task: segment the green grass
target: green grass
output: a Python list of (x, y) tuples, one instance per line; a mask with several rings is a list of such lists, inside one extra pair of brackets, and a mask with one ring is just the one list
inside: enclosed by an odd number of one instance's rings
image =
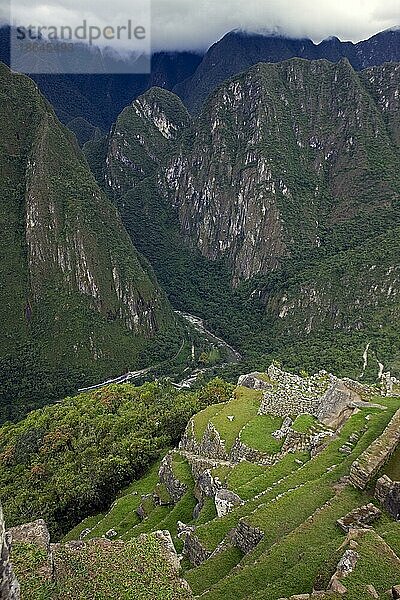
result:
[(181, 454), (177, 453), (173, 453), (172, 464), (172, 470), (176, 478), (182, 483), (189, 487), (193, 487), (194, 481), (191, 469), (189, 464), (185, 458)]
[(158, 483), (155, 488), (154, 491), (155, 493), (160, 499), (163, 504), (171, 504), (172, 500), (168, 491), (164, 483)]
[(205, 501), (203, 506), (196, 521), (196, 525), (204, 524), (214, 519), (217, 515), (214, 500), (208, 497)]
[(145, 518), (147, 518), (153, 511), (156, 507), (152, 493), (141, 500), (141, 506), (146, 516)]
[(238, 549), (234, 547), (229, 547), (217, 555), (209, 559), (198, 567), (190, 570), (185, 573), (185, 578), (188, 582), (192, 590), (195, 595), (200, 595), (206, 590), (210, 588), (226, 575), (239, 563), (244, 554)]
[(256, 464), (245, 461), (243, 461), (236, 465), (235, 465), (233, 469), (228, 470), (225, 480), (227, 485), (229, 489), (235, 492), (241, 487), (256, 477), (261, 475), (265, 473), (268, 467), (261, 466)]
[(361, 555), (354, 570), (343, 582), (347, 589), (346, 599), (351, 600), (357, 600), (368, 597), (367, 586), (373, 585), (381, 597), (384, 597), (385, 592), (393, 586), (399, 584), (400, 580), (400, 559), (393, 557), (391, 550), (382, 539), (373, 530), (365, 534), (359, 541), (359, 546), (356, 551)]
[[(250, 597), (259, 600), (274, 600), (296, 594), (310, 593), (314, 584), (319, 581), (321, 589), (325, 589), (329, 580), (329, 574), (334, 572), (334, 568), (343, 552), (337, 552), (344, 539), (344, 535), (335, 523), (338, 518), (362, 502), (361, 493), (351, 488), (347, 488), (337, 496), (310, 520), (305, 521), (286, 535), (283, 531), (277, 543), (257, 557), (257, 562), (249, 562), (239, 571), (224, 579), (204, 596), (205, 600), (219, 600), (223, 598), (233, 598), (238, 599)], [(254, 557), (248, 556), (249, 561)]]
[(400, 522), (395, 521), (386, 513), (384, 513), (380, 520), (375, 524), (374, 528), (377, 532), (393, 550), (400, 558)]
[(303, 433), (304, 434), (309, 432), (318, 422), (316, 418), (311, 415), (307, 414), (301, 414), (296, 418), (291, 427), (295, 431), (299, 433)]
[(148, 518), (136, 525), (131, 528), (121, 535), (121, 540), (130, 540), (138, 536), (143, 533), (148, 533), (159, 529), (158, 525), (164, 520), (171, 511), (171, 507), (167, 506), (159, 506), (154, 509), (151, 513)]
[(273, 384), (270, 378), (267, 373), (263, 373), (259, 372), (257, 374), (258, 379), (259, 379), (267, 383)]
[(277, 454), (281, 450), (284, 439), (275, 439), (271, 434), (281, 427), (283, 419), (279, 417), (275, 417), (271, 415), (257, 415), (255, 418), (248, 422), (242, 431), (240, 437), (241, 441), (248, 446), (257, 450), (270, 454)]
[(310, 457), (308, 453), (302, 452), (293, 454), (288, 454), (275, 464), (269, 467), (264, 467), (264, 471), (256, 477), (237, 487), (234, 491), (236, 491), (242, 499), (246, 500), (250, 499), (270, 487), (283, 478), (291, 474), (303, 466), (295, 461), (307, 462)]
[(200, 443), (209, 422), (221, 409), (221, 405), (215, 404), (208, 407), (202, 411), (196, 414), (193, 418), (193, 423), (195, 439)]
[(391, 458), (388, 463), (384, 466), (383, 472), (387, 475), (394, 481), (400, 481), (400, 445), (396, 450)]
[(86, 529), (92, 529), (98, 525), (104, 517), (104, 513), (98, 513), (98, 514), (88, 517), (84, 520), (78, 525), (74, 528), (64, 537), (62, 541), (65, 542), (73, 540), (78, 540), (82, 532)]
[[(262, 395), (262, 391), (252, 390), (247, 388), (239, 387), (236, 390), (236, 395), (235, 399), (222, 406), (220, 411), (212, 418), (212, 422), (216, 428), (225, 444), (226, 452), (230, 451), (243, 426), (256, 416), (259, 408)], [(234, 420), (230, 421), (227, 416), (234, 416)]]

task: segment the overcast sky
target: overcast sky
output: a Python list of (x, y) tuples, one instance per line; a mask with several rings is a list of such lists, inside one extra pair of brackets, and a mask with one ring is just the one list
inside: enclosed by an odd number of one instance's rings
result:
[[(379, 31), (400, 25), (400, 0), (152, 0), (152, 45), (154, 50), (166, 49), (171, 50), (204, 50), (230, 30), (239, 28), (249, 31), (272, 31), (277, 30), (291, 37), (310, 37), (317, 42), (326, 37), (334, 35), (343, 40), (360, 41)], [(66, 23), (70, 21), (78, 23), (83, 17), (109, 24), (121, 23), (126, 19), (141, 21), (136, 8), (138, 1), (145, 4), (146, 0), (12, 0), (20, 19), (35, 21), (37, 15), (50, 14), (53, 22)]]
[(385, 29), (400, 25), (400, 0), (153, 0), (153, 43), (159, 48), (203, 48), (208, 46), (232, 29), (241, 28), (251, 31), (260, 29), (273, 30), (277, 28), (291, 37), (311, 37), (316, 43), (329, 36), (336, 36), (343, 40), (359, 41)]

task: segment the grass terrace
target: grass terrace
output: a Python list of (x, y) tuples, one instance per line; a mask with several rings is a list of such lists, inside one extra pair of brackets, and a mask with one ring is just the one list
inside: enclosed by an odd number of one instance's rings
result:
[[(225, 444), (226, 451), (229, 452), (243, 427), (251, 420), (256, 417), (262, 397), (262, 392), (257, 390), (253, 390), (243, 387), (237, 387), (235, 394), (235, 399), (222, 406), (221, 410), (211, 419)], [(232, 421), (227, 417), (234, 417)]]

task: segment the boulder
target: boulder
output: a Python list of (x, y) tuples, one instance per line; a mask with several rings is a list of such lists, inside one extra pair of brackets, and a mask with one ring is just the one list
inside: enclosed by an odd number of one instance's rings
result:
[(399, 600), (400, 598), (400, 585), (395, 585), (397, 586), (393, 586), (392, 591), (392, 595), (394, 600)]
[(12, 538), (13, 542), (31, 543), (43, 548), (49, 553), (50, 547), (50, 535), (46, 524), (43, 519), (39, 519), (39, 520), (21, 525), (16, 527), (10, 528), (9, 532)]
[(377, 600), (379, 600), (379, 595), (377, 591), (373, 585), (368, 585), (366, 589), (366, 590), (371, 597)]
[(321, 403), (316, 415), (319, 420), (324, 424), (329, 427), (336, 429), (350, 416), (353, 411), (351, 404), (354, 393), (344, 385), (343, 381), (337, 380), (330, 387), (326, 392), (321, 399)]
[(260, 376), (261, 374), (257, 372), (252, 373), (240, 376), (238, 380), (238, 386), (246, 387), (252, 389), (260, 390), (264, 390), (271, 389), (271, 384), (263, 380)]
[(337, 523), (342, 530), (347, 533), (352, 529), (366, 528), (380, 518), (382, 513), (376, 506), (371, 503), (370, 504), (355, 509), (342, 518), (337, 521)]
[(11, 540), (11, 535), (6, 533), (1, 504), (0, 505), (0, 596), (1, 600), (20, 600), (20, 590), (18, 582), (15, 576), (9, 559)]
[(338, 579), (342, 579), (346, 577), (353, 572), (359, 558), (359, 554), (353, 550), (347, 550), (338, 564), (336, 574), (335, 574)]
[(242, 500), (238, 495), (231, 491), (226, 489), (220, 489), (216, 492), (214, 500), (217, 513), (218, 517), (224, 516), (230, 512), (235, 507), (244, 504)]

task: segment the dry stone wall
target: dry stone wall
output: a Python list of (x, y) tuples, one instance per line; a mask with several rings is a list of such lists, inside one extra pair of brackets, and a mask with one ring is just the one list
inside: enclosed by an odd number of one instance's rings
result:
[(238, 548), (245, 554), (246, 554), (252, 551), (264, 537), (264, 533), (260, 529), (251, 526), (244, 521), (240, 521), (238, 525), (234, 531), (232, 535), (232, 543)]
[(211, 422), (208, 423), (205, 431), (199, 444), (194, 434), (193, 420), (191, 420), (183, 436), (179, 445), (179, 448), (183, 450), (206, 458), (222, 460), (230, 460), (225, 449), (224, 443), (221, 438), (219, 433)]
[(298, 415), (304, 413), (315, 415), (320, 405), (321, 398), (333, 382), (335, 378), (324, 371), (319, 372), (311, 377), (301, 377), (294, 374), (283, 371), (274, 365), (271, 365), (268, 369), (268, 375), (271, 381), (269, 388), (265, 391), (263, 400), (261, 404), (259, 414), (271, 414), (282, 417), (289, 415)]
[(187, 486), (184, 484), (174, 475), (172, 463), (173, 459), (173, 452), (169, 452), (164, 458), (160, 466), (159, 473), (159, 477), (160, 481), (164, 484), (173, 503), (177, 503), (183, 497), (187, 490)]
[(386, 474), (377, 481), (375, 496), (385, 509), (395, 520), (400, 521), (400, 482), (393, 482)]
[(400, 442), (400, 408), (394, 416), (381, 436), (374, 441), (361, 455), (358, 460), (353, 463), (351, 467), (350, 474), (351, 481), (353, 485), (361, 489), (365, 489), (368, 484), (379, 471), (384, 464), (388, 461)]
[(185, 535), (183, 551), (183, 554), (187, 556), (194, 567), (198, 566), (208, 559), (212, 553), (205, 548), (201, 543), (197, 537), (194, 532), (188, 531)]

